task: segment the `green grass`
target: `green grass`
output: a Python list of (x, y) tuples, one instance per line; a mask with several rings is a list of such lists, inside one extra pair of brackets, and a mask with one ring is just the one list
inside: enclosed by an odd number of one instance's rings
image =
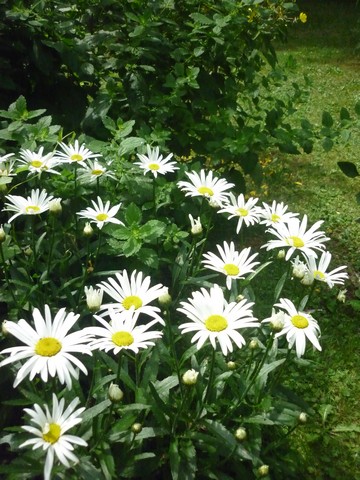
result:
[[(337, 161), (351, 161), (360, 166), (359, 152), (360, 132), (353, 127), (350, 139), (346, 144), (340, 142), (329, 152), (325, 153), (319, 144), (311, 154), (291, 156), (274, 155), (270, 164), (265, 171), (269, 198), (286, 201), (291, 210), (308, 214), (312, 222), (321, 219), (325, 221), (323, 227), (332, 239), (327, 246), (334, 256), (334, 266), (348, 265), (350, 278), (346, 285), (349, 300), (346, 305), (323, 302), (316, 316), (321, 326), (323, 352), (317, 357), (315, 366), (300, 372), (297, 377), (297, 388), (314, 410), (307, 426), (293, 436), (294, 447), (301, 453), (305, 463), (300, 477), (306, 479), (336, 479), (349, 480), (360, 479), (360, 412), (358, 406), (360, 395), (360, 375), (357, 357), (360, 351), (359, 312), (355, 309), (359, 287), (360, 255), (360, 224), (355, 221), (360, 215), (360, 206), (356, 203), (355, 194), (360, 191), (359, 178), (351, 179), (342, 174), (337, 165)], [(305, 74), (311, 81), (307, 101), (299, 105), (294, 120), (305, 117), (320, 125), (322, 112), (326, 110), (336, 117), (343, 106), (353, 113), (355, 103), (360, 100), (360, 52), (356, 48), (360, 40), (360, 5), (356, 8), (356, 1), (300, 1), (299, 6), (308, 16), (308, 23), (296, 25), (286, 45), (278, 48), (280, 63), (293, 65), (288, 81), (300, 82)]]

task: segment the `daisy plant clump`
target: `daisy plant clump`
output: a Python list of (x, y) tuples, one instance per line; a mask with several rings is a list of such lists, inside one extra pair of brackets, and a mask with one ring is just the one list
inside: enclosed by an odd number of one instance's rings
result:
[[(4, 386), (0, 393), (5, 413), (0, 446), (5, 449), (6, 471), (15, 478), (43, 475), (45, 479), (69, 476), (75, 480), (94, 478), (142, 478), (145, 471), (150, 478), (250, 478), (265, 465), (269, 474), (284, 461), (276, 456), (278, 441), (286, 444), (288, 436), (299, 424), (299, 415), (312, 413), (283, 383), (295, 369), (301, 369), (307, 357), (314, 361), (322, 349), (321, 326), (324, 313), (318, 308), (323, 286), (339, 305), (345, 300), (346, 266), (331, 266), (334, 257), (327, 250), (326, 224), (289, 211), (286, 204), (247, 196), (221, 174), (192, 164), (188, 168), (159, 153), (163, 147), (146, 147), (146, 154), (133, 148), (144, 145), (145, 139), (116, 137), (108, 143), (76, 140), (71, 144), (25, 146), (1, 158), (1, 172), (13, 178), (1, 211), (0, 254), (3, 315), (1, 332), (0, 367)], [(144, 174), (152, 176), (153, 192), (149, 186)], [(92, 145), (100, 145), (101, 150), (94, 154)], [(53, 168), (56, 175), (41, 174)], [(13, 157), (22, 159), (13, 164)]]

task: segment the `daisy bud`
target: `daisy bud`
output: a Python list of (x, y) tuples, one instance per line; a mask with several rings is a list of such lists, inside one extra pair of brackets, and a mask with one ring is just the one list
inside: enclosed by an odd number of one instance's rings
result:
[(62, 211), (61, 200), (63, 199), (59, 198), (55, 198), (49, 202), (49, 212), (54, 214), (56, 215), (61, 213)]
[(91, 237), (92, 236), (94, 231), (89, 222), (86, 222), (83, 232), (84, 236), (89, 237)]
[(272, 316), (270, 321), (269, 324), (272, 330), (277, 333), (278, 332), (279, 332), (283, 329), (284, 325), (284, 316), (285, 316), (284, 312), (280, 311), (279, 312), (275, 314)]
[(30, 246), (26, 246), (28, 247), (25, 247), (23, 251), (26, 256), (30, 257), (33, 253), (33, 252)]
[(300, 423), (305, 424), (307, 421), (307, 414), (305, 412), (301, 412), (299, 415), (298, 419)]
[(142, 431), (142, 427), (143, 428), (141, 423), (135, 423), (131, 426), (131, 430), (134, 434), (138, 434)]
[(277, 258), (280, 259), (280, 260), (285, 258), (286, 253), (284, 249), (282, 249), (278, 251)]
[(4, 242), (6, 238), (6, 234), (2, 226), (0, 226), (0, 243), (3, 243)]
[(259, 477), (264, 477), (268, 475), (269, 471), (269, 466), (264, 464), (258, 468), (258, 473)]
[(7, 193), (8, 189), (8, 188), (6, 184), (0, 184), (0, 194), (3, 194)]
[(190, 369), (185, 372), (182, 377), (182, 380), (185, 385), (191, 386), (196, 384), (198, 375), (199, 375), (199, 372), (197, 372), (193, 369)]
[(337, 296), (337, 300), (343, 303), (345, 303), (346, 299), (346, 294), (347, 290), (345, 289), (341, 289), (343, 290), (340, 290)]
[(85, 290), (87, 306), (90, 311), (94, 313), (98, 311), (100, 308), (102, 303), (103, 295), (103, 290), (101, 289), (94, 289), (92, 286), (88, 287), (85, 286)]
[(246, 440), (247, 436), (246, 428), (240, 427), (236, 430), (235, 434), (235, 438), (240, 442)]
[(117, 384), (111, 383), (108, 390), (108, 396), (111, 402), (114, 403), (120, 403), (124, 396), (124, 394), (123, 392)]
[(259, 346), (259, 341), (256, 339), (252, 339), (249, 344), (249, 348), (252, 350), (254, 350), (258, 348)]
[(5, 337), (6, 336), (9, 334), (7, 327), (7, 320), (5, 320), (2, 322), (1, 331), (2, 329), (2, 333)]
[(164, 287), (163, 292), (158, 298), (158, 303), (159, 301), (160, 306), (165, 308), (169, 306), (171, 304), (172, 300), (172, 298), (168, 291), (168, 287)]
[(305, 272), (305, 273), (301, 281), (302, 284), (308, 286), (312, 285), (314, 281), (314, 277), (312, 273), (311, 275), (311, 272)]
[(200, 235), (203, 231), (203, 229), (201, 223), (200, 217), (199, 217), (196, 219), (195, 220), (191, 214), (189, 214), (189, 218), (191, 223), (191, 234), (195, 236)]
[(229, 361), (228, 363), (227, 361), (227, 366), (229, 370), (233, 370), (236, 369), (236, 363), (233, 361)]
[(215, 200), (214, 199), (210, 199), (209, 202), (210, 207), (214, 208), (215, 209), (221, 208), (220, 207), (221, 205)]
[(238, 303), (242, 301), (244, 298), (245, 300), (245, 296), (241, 294), (239, 294), (236, 298), (236, 302)]

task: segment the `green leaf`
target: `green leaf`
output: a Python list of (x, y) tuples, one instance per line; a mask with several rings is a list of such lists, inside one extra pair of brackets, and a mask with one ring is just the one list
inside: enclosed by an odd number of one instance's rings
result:
[(130, 225), (136, 223), (136, 224), (140, 223), (142, 216), (142, 215), (141, 211), (139, 207), (133, 203), (131, 203), (127, 208), (125, 212), (125, 216), (126, 222)]
[(159, 238), (164, 232), (166, 228), (166, 224), (165, 223), (158, 220), (151, 220), (141, 227), (139, 232), (144, 242), (152, 242), (159, 239)]
[(132, 237), (132, 230), (127, 227), (122, 225), (118, 225), (115, 229), (111, 231), (111, 236), (119, 240), (127, 240)]
[(330, 113), (326, 111), (324, 111), (322, 115), (322, 125), (325, 127), (332, 127), (334, 123), (334, 121)]
[(277, 283), (274, 293), (274, 302), (276, 302), (280, 296), (281, 293), (287, 279), (287, 277), (288, 275), (286, 271), (281, 277)]
[(360, 433), (360, 426), (355, 424), (346, 425), (342, 425), (342, 424), (333, 428), (332, 431), (334, 433), (353, 432)]
[(194, 13), (190, 14), (190, 16), (193, 20), (199, 23), (204, 25), (213, 23), (213, 20), (204, 15), (200, 13)]
[(344, 107), (342, 107), (340, 111), (340, 119), (343, 120), (350, 120), (350, 114), (348, 110)]
[(129, 257), (135, 254), (141, 249), (142, 243), (141, 241), (133, 237), (130, 237), (123, 245), (123, 249), (121, 253), (127, 257)]
[(354, 108), (357, 115), (360, 116), (360, 101), (358, 101), (355, 105), (355, 107)]
[(334, 143), (333, 142), (329, 137), (325, 137), (323, 141), (322, 142), (322, 146), (325, 152), (326, 152), (330, 151), (333, 147)]
[(123, 156), (128, 153), (133, 152), (134, 152), (136, 148), (137, 148), (145, 143), (145, 140), (141, 138), (137, 137), (128, 137), (121, 142), (120, 147), (118, 153), (119, 156)]
[(88, 409), (82, 414), (82, 418), (83, 422), (86, 422), (91, 420), (98, 415), (108, 409), (108, 408), (111, 404), (111, 400), (107, 399), (103, 401)]
[(342, 172), (347, 176), (351, 178), (354, 178), (359, 176), (360, 175), (355, 164), (351, 162), (343, 161), (337, 162), (337, 163)]

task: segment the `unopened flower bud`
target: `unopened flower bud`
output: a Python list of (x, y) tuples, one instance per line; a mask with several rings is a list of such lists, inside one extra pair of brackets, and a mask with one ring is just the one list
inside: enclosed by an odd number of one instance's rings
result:
[(283, 311), (279, 311), (278, 313), (272, 315), (271, 319), (269, 323), (270, 326), (273, 331), (277, 333), (278, 332), (279, 332), (283, 329), (285, 321), (285, 314)]
[(88, 221), (85, 225), (83, 232), (84, 236), (90, 237), (92, 236), (94, 231), (89, 222)]
[(302, 284), (308, 286), (312, 285), (314, 281), (314, 277), (312, 273), (307, 271), (304, 275), (301, 281)]
[(203, 230), (201, 222), (200, 217), (199, 217), (196, 219), (195, 220), (191, 214), (189, 214), (189, 218), (191, 223), (191, 232), (193, 236), (200, 235), (203, 231)]
[(343, 303), (345, 303), (346, 299), (346, 294), (347, 290), (345, 289), (341, 289), (343, 290), (340, 290), (337, 296), (337, 300)]
[(237, 366), (235, 362), (233, 361), (228, 361), (227, 364), (227, 366), (229, 370), (233, 370), (236, 369), (236, 365)]
[(2, 322), (1, 331), (2, 329), (2, 333), (5, 337), (6, 336), (9, 334), (7, 327), (7, 320), (5, 320)]
[(282, 259), (284, 259), (286, 254), (284, 249), (282, 249), (278, 251), (277, 258), (281, 260)]
[(299, 422), (303, 424), (307, 422), (307, 414), (304, 412), (302, 412), (300, 413), (298, 418)]
[(240, 442), (246, 440), (247, 436), (246, 428), (240, 427), (236, 430), (235, 434), (235, 438)]
[(198, 375), (199, 375), (199, 372), (198, 372), (193, 369), (189, 369), (191, 370), (187, 370), (182, 376), (182, 381), (184, 384), (189, 386), (194, 385), (196, 384)]
[(168, 291), (168, 287), (164, 287), (163, 292), (158, 298), (159, 305), (166, 308), (167, 307), (171, 304), (172, 300), (172, 298)]
[(142, 431), (142, 427), (143, 428), (141, 423), (135, 423), (131, 426), (131, 430), (134, 434), (138, 434)]
[(259, 348), (259, 341), (256, 339), (252, 339), (249, 343), (249, 347), (251, 350), (255, 350), (255, 349)]
[(241, 294), (239, 294), (236, 298), (236, 302), (238, 303), (242, 301), (244, 298), (245, 300), (245, 296)]
[(101, 289), (94, 289), (92, 286), (88, 287), (85, 286), (85, 290), (87, 306), (90, 311), (94, 313), (98, 311), (100, 308), (102, 303), (103, 295), (103, 290)]
[(29, 257), (33, 254), (33, 252), (30, 246), (26, 246), (23, 250), (24, 254)]
[(55, 214), (60, 214), (62, 211), (61, 200), (63, 199), (59, 198), (55, 198), (49, 202), (49, 212)]
[(210, 197), (209, 203), (210, 207), (211, 207), (215, 209), (221, 208), (220, 207), (221, 205), (215, 200), (211, 198)]
[(124, 394), (123, 392), (117, 384), (111, 383), (108, 390), (108, 396), (111, 402), (114, 403), (120, 403), (124, 396)]
[(6, 238), (6, 234), (1, 224), (0, 229), (0, 243), (3, 243), (4, 242)]
[(265, 465), (260, 466), (258, 469), (258, 474), (260, 477), (264, 477), (268, 475), (269, 471), (269, 466), (264, 464)]

